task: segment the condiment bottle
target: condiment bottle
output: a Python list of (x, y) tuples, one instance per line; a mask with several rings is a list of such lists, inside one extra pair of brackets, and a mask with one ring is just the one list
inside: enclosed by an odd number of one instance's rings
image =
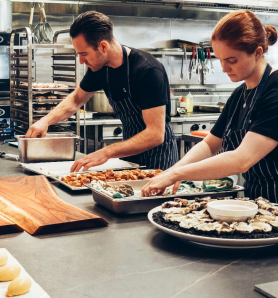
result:
[(190, 92), (190, 90), (188, 94), (186, 97), (186, 107), (187, 113), (193, 113), (193, 96)]
[(186, 101), (184, 97), (182, 97), (180, 103), (180, 113), (185, 113), (186, 111)]

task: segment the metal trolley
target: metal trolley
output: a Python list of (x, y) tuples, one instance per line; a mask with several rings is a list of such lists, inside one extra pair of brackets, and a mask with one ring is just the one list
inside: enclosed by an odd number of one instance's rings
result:
[[(14, 132), (18, 134), (25, 134), (30, 126), (35, 122), (48, 113), (67, 95), (74, 90), (80, 81), (80, 75), (78, 58), (72, 45), (68, 44), (58, 44), (57, 39), (59, 34), (69, 33), (69, 30), (63, 30), (55, 32), (53, 44), (32, 44), (32, 34), (30, 28), (26, 27), (18, 29), (12, 31), (10, 43), (10, 87), (11, 125)], [(52, 78), (49, 80), (56, 84), (63, 84), (69, 87), (62, 86), (58, 87), (42, 88), (33, 84), (37, 79), (35, 65), (33, 59), (39, 49), (45, 50), (52, 58)], [(78, 110), (74, 120), (69, 119), (58, 123), (49, 127), (49, 131), (57, 133), (73, 132), (80, 136), (80, 115)], [(16, 33), (25, 35), (26, 44), (17, 46), (14, 43)]]

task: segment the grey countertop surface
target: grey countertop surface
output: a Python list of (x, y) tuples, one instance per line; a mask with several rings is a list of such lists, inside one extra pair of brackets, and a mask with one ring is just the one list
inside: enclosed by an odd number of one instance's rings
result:
[[(239, 297), (256, 298), (263, 297), (254, 290), (254, 285), (270, 282), (278, 280), (278, 261), (277, 246), (253, 249), (223, 249), (202, 246), (185, 241), (158, 230), (148, 221), (146, 214), (123, 216), (116, 215), (94, 203), (91, 192), (87, 190), (79, 192), (72, 191), (54, 181), (50, 181), (60, 197), (69, 203), (100, 216), (109, 222), (108, 227), (36, 236), (31, 236), (26, 232), (4, 235), (0, 235), (0, 246), (6, 248), (23, 266), (27, 271), (43, 288), (52, 298), (81, 298), (85, 297), (100, 298), (181, 298), (185, 297), (212, 298), (219, 297), (232, 298)], [(34, 175), (19, 166), (18, 162), (4, 159), (0, 159), (0, 177)], [(6, 144), (1, 146), (1, 151), (16, 154), (18, 150)]]

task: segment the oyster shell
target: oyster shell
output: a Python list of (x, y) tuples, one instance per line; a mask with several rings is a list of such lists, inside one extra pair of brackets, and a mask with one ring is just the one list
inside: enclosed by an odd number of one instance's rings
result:
[(208, 202), (212, 201), (211, 196), (207, 196), (209, 197), (205, 197), (199, 198), (200, 197), (195, 197), (195, 201), (198, 202)]
[(237, 198), (236, 200), (244, 201), (248, 201), (251, 199), (248, 197), (241, 197), (243, 198)]
[(217, 197), (217, 200), (229, 200), (234, 198), (232, 196), (228, 196), (226, 197)]
[(259, 214), (261, 215), (256, 215), (255, 218), (257, 220), (265, 222), (272, 221), (276, 220), (275, 219), (275, 216), (264, 214)]
[(189, 229), (197, 226), (201, 224), (202, 224), (202, 222), (196, 218), (189, 218), (191, 219), (186, 219), (181, 221), (179, 225), (181, 228), (185, 229)]
[(260, 221), (250, 220), (249, 226), (250, 225), (254, 230), (254, 232), (271, 232), (272, 228), (273, 227), (269, 224), (265, 222)]
[(274, 216), (278, 216), (278, 208), (277, 208), (271, 212)]
[(203, 223), (199, 225), (194, 227), (197, 231), (207, 232), (211, 232), (215, 231), (218, 226), (221, 226), (221, 224), (217, 222), (213, 222), (215, 223)]
[(201, 207), (201, 203), (195, 202), (194, 202), (190, 204), (189, 207), (191, 210), (191, 211), (195, 211), (199, 209)]
[(221, 222), (223, 223), (219, 225), (215, 228), (218, 234), (232, 233), (234, 230), (228, 223), (224, 222)]
[(243, 234), (250, 234), (254, 229), (249, 225), (247, 224), (249, 223), (243, 222), (235, 222), (230, 225), (236, 232)]
[(162, 213), (166, 213), (179, 214), (184, 215), (190, 212), (192, 210), (188, 207), (173, 207), (169, 208), (162, 208), (161, 211)]
[(168, 202), (164, 202), (161, 207), (164, 208), (178, 207), (182, 207), (182, 202), (174, 201), (166, 201)]
[(269, 221), (268, 224), (270, 224), (273, 229), (273, 230), (278, 231), (278, 221)]
[(258, 213), (262, 215), (267, 215), (271, 216), (272, 214), (272, 213), (264, 209), (258, 209)]
[(166, 222), (169, 222), (178, 223), (187, 218), (186, 217), (185, 215), (177, 214), (165, 214), (164, 213), (163, 218)]
[(186, 199), (179, 198), (175, 198), (174, 201), (176, 202), (180, 202), (183, 204), (181, 205), (185, 207), (189, 205), (189, 201)]

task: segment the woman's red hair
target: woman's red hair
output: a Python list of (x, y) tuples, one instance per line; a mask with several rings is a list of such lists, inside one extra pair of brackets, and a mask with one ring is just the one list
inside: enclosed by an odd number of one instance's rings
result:
[(268, 50), (268, 45), (273, 45), (277, 40), (277, 33), (276, 29), (272, 26), (268, 25), (264, 26), (259, 19), (255, 14), (248, 10), (241, 10), (230, 13), (219, 20), (212, 34), (211, 43), (216, 40), (226, 41), (229, 45), (238, 50), (244, 51), (251, 55), (260, 45), (262, 48), (265, 54)]

